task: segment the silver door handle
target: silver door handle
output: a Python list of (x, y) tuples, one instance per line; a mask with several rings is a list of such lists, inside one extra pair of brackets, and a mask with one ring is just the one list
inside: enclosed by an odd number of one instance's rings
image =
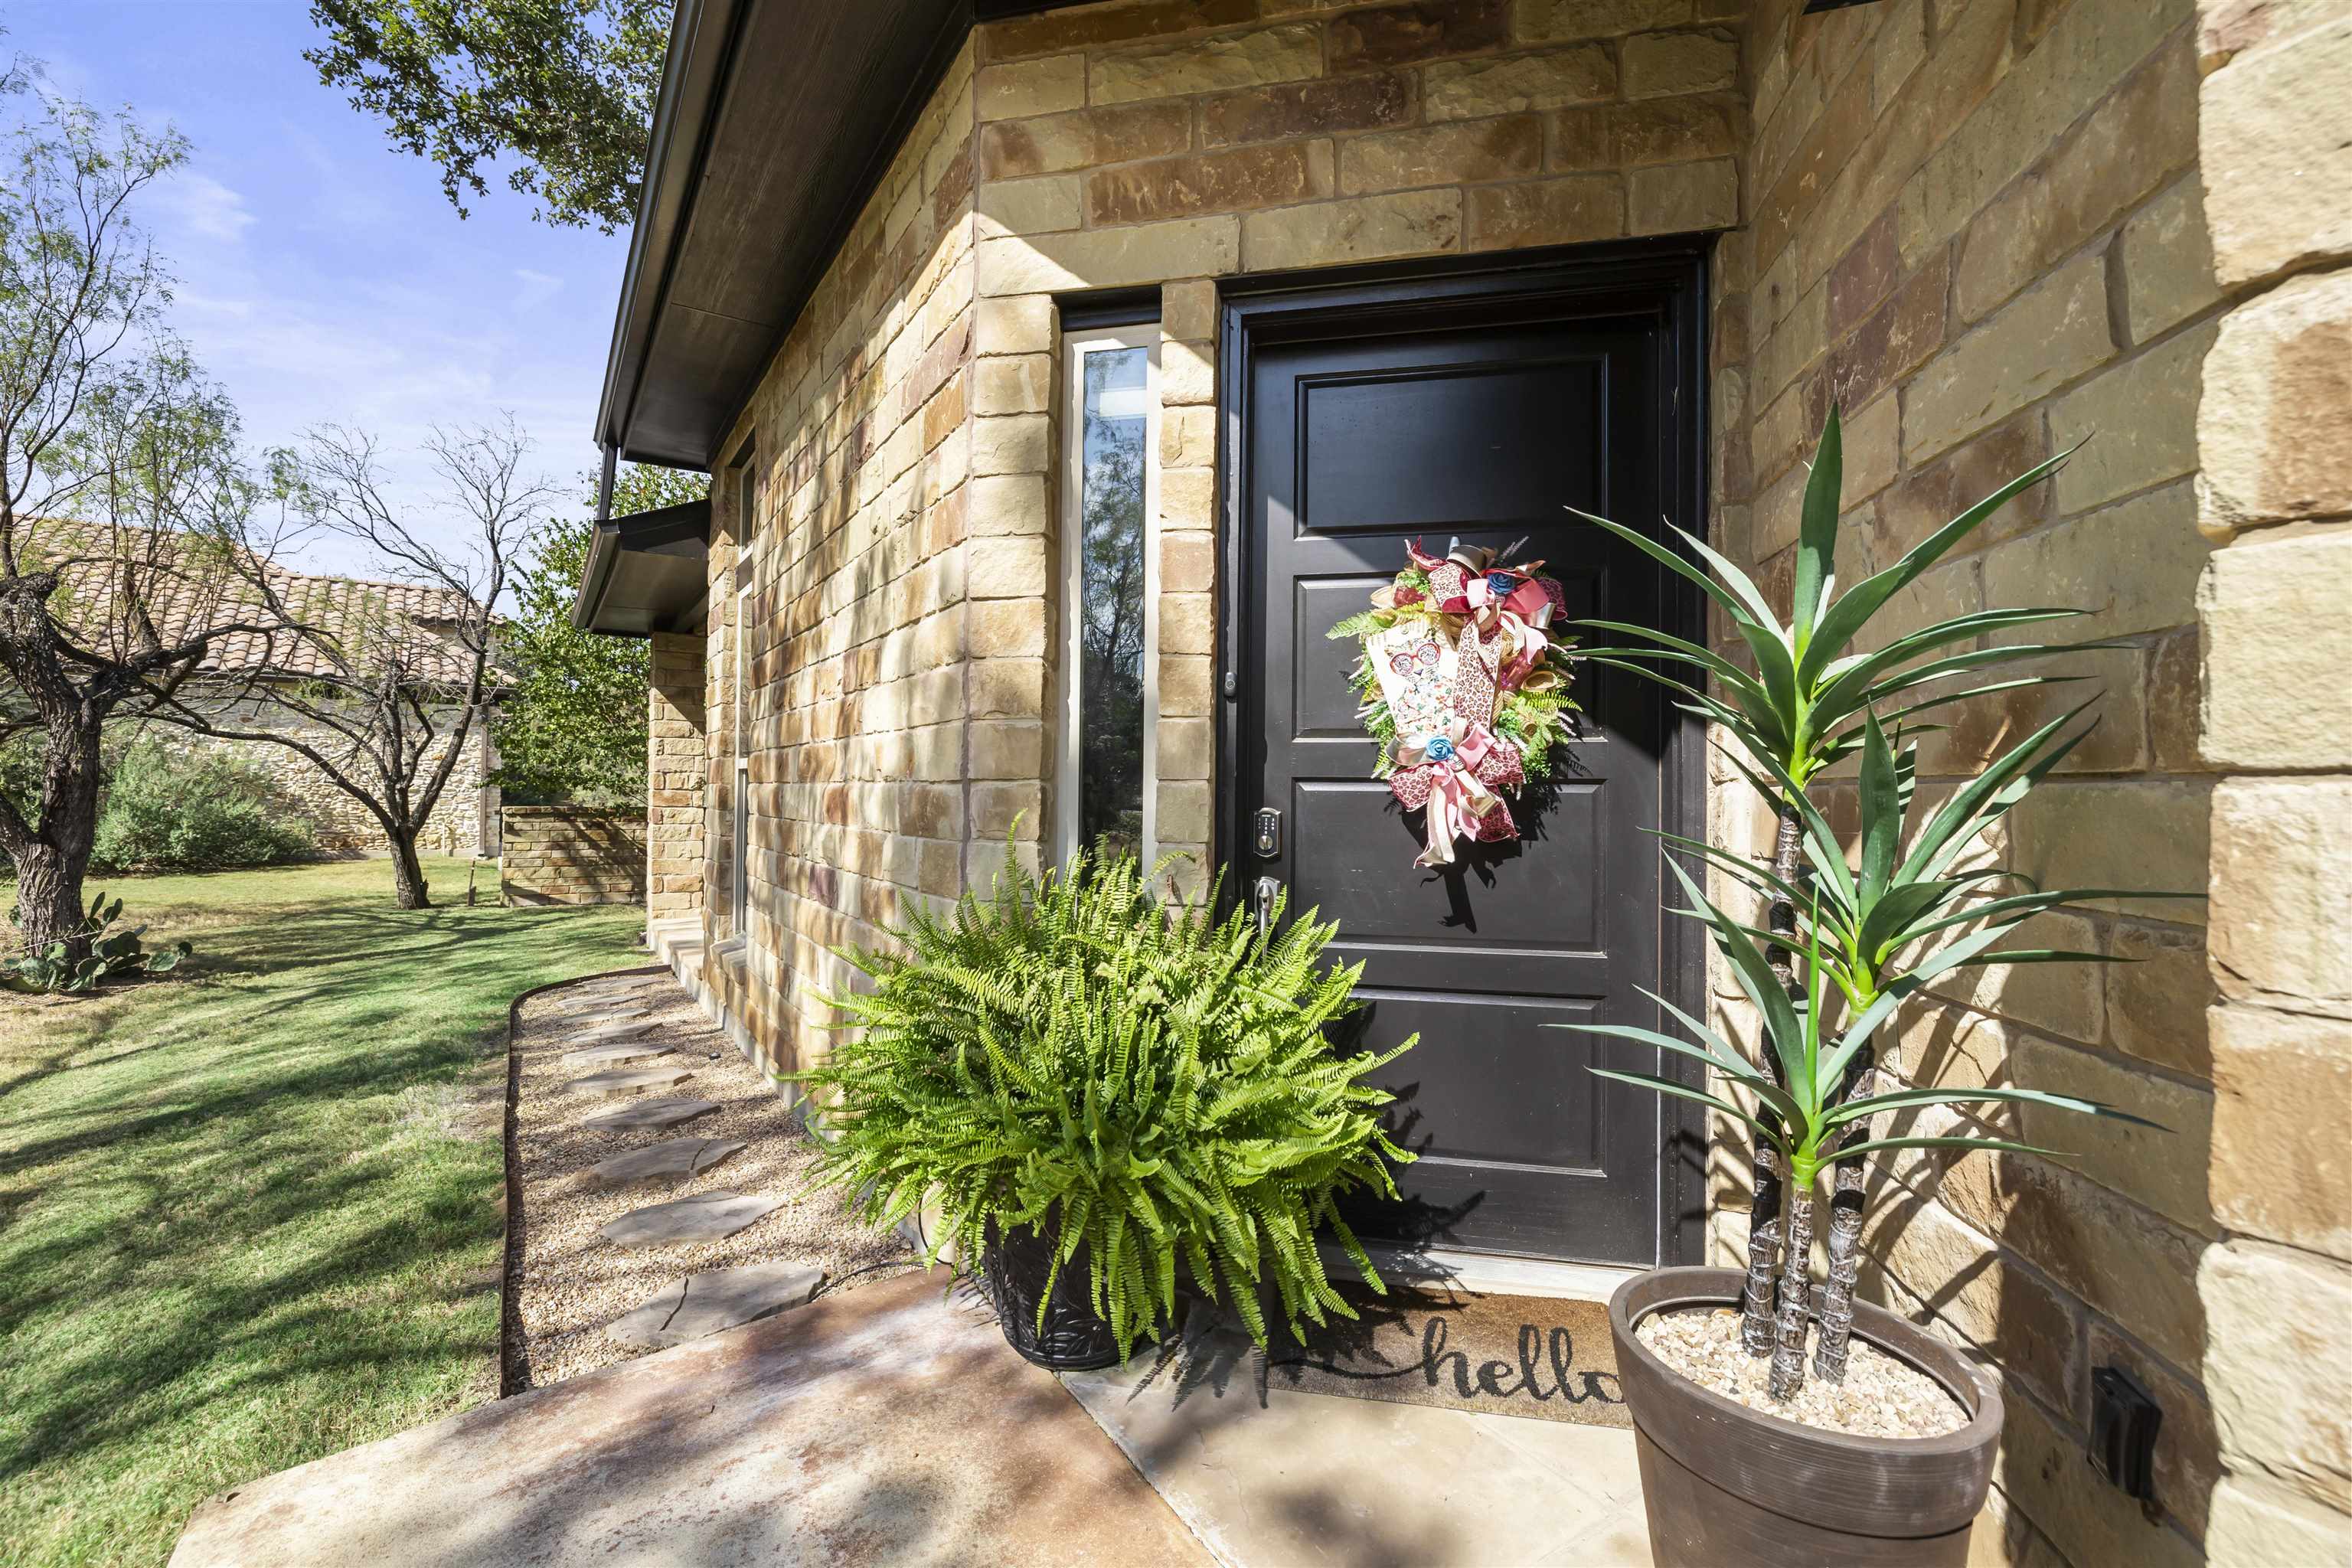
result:
[(1261, 931), (1265, 931), (1271, 923), (1275, 903), (1281, 891), (1281, 884), (1276, 878), (1265, 876), (1255, 879), (1253, 888), (1253, 908), (1255, 923)]

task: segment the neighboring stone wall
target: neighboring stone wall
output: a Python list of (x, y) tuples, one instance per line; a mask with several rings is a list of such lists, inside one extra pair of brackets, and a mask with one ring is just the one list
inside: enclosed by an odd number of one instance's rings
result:
[[(2191, 0), (1897, 0), (1802, 17), (1798, 0), (1759, 5), (1743, 40), (1755, 127), (1745, 162), (1754, 222), (1718, 250), (1716, 531), (1785, 604), (1810, 447), (1832, 400), (1845, 412), (1843, 584), (1885, 565), (2004, 479), (2087, 438), (2058, 478), (2011, 506), (1894, 604), (1877, 639), (1987, 605), (2063, 605), (2093, 611), (2060, 635), (2122, 644), (2049, 661), (2096, 682), (2098, 730), (2015, 816), (2000, 848), (2045, 885), (2203, 889), (2210, 774), (2195, 743), (2198, 643), (2192, 596), (2207, 552), (2194, 527), (2198, 374), (2221, 303), (2203, 240)], [(1898, 1073), (1919, 1085), (2016, 1085), (2093, 1097), (2164, 1124), (2169, 1133), (2028, 1111), (2024, 1141), (2072, 1152), (2062, 1156), (1908, 1154), (1874, 1187), (1864, 1293), (1985, 1352), (2001, 1372), (2009, 1404), (1989, 1556), (2156, 1568), (2198, 1561), (2217, 1470), (2214, 1417), (2203, 1387), (2211, 1343), (2198, 1262), (2221, 1233), (2206, 1175), (2214, 1117), (2202, 903), (2138, 902), (2029, 923), (2015, 945), (2086, 950), (2135, 963), (1995, 969), (1899, 1018)], [(2086, 1465), (2092, 1372), (2113, 1363), (2137, 1375), (2164, 1405), (2153, 1518)], [(1921, 793), (1929, 799), (2092, 690), (2062, 686), (1980, 700), (1922, 748)], [(1726, 1131), (1718, 1152), (1718, 1256), (1740, 1257), (1748, 1180), (1744, 1145)], [(1718, 834), (1759, 858), (1769, 856), (1769, 820), (1735, 781), (1718, 790)], [(1927, 1135), (1955, 1119), (1930, 1111), (1900, 1125)], [(1851, 788), (1831, 785), (1825, 802), (1852, 821)]]
[(642, 903), (646, 892), (646, 819), (635, 812), (575, 806), (510, 806), (503, 808), (499, 873), (501, 902), (509, 905)]
[[(288, 747), (268, 742), (216, 740), (161, 724), (143, 725), (142, 735), (180, 751), (217, 750), (243, 758), (270, 776), (285, 798), (313, 823), (319, 848), (331, 854), (385, 854), (389, 846), (376, 819), (358, 800), (334, 785), (308, 758)], [(470, 857), (496, 855), (500, 791), (487, 780), (497, 764), (487, 726), (475, 725), (418, 843), (424, 854)], [(226, 709), (220, 721), (242, 728), (286, 732), (339, 762), (350, 752), (349, 739), (263, 701)], [(428, 768), (446, 753), (446, 738), (429, 752)], [(436, 724), (446, 725), (452, 716), (445, 711), (435, 714)]]
[(2352, 150), (2344, 105), (2352, 83), (2352, 0), (2200, 0), (2200, 163), (2215, 269), (2233, 300), (2205, 366), (2199, 423), (2200, 525), (2217, 545), (2200, 593), (2204, 653), (2203, 759), (2222, 773), (2211, 815), (2212, 967), (2221, 995), (2208, 1016), (2216, 1102), (2206, 1180), (2223, 1241), (2203, 1255), (2198, 1282), (2208, 1345), (2205, 1365), (2226, 1473), (2212, 1496), (2207, 1544), (2213, 1562), (2244, 1565), (2352, 1562), (2352, 1375), (2342, 1336), (2352, 1317), (2352, 942), (2345, 919), (2352, 870)]
[(652, 668), (649, 684), (647, 861), (646, 870), (646, 898), (648, 921), (694, 914), (701, 910), (704, 885), (704, 806), (708, 763), (705, 637), (656, 633), (651, 639)]

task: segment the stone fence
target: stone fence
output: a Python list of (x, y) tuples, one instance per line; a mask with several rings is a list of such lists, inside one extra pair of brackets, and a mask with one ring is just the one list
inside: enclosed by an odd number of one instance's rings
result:
[(578, 806), (506, 806), (501, 812), (500, 896), (505, 905), (642, 903), (646, 894), (646, 818), (643, 812)]

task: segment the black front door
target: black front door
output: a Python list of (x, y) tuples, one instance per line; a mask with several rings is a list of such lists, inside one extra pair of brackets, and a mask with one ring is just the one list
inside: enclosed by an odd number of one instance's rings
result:
[[(1589, 1064), (1657, 1069), (1659, 1052), (1542, 1026), (1585, 1021), (1661, 1026), (1643, 988), (1675, 996), (1654, 828), (1675, 825), (1676, 776), (1694, 761), (1657, 687), (1616, 670), (1577, 666), (1581, 723), (1549, 782), (1519, 797), (1517, 843), (1461, 847), (1457, 864), (1436, 871), (1414, 865), (1423, 825), (1378, 781), (1348, 676), (1357, 645), (1324, 636), (1405, 563), (1407, 542), (1523, 547), (1566, 587), (1570, 616), (1672, 626), (1680, 611), (1655, 563), (1565, 512), (1568, 504), (1653, 530), (1664, 511), (1696, 527), (1685, 420), (1696, 406), (1691, 266), (1665, 283), (1563, 290), (1467, 288), (1399, 309), (1395, 288), (1339, 295), (1324, 315), (1292, 297), (1255, 321), (1245, 303), (1232, 314), (1226, 358), (1243, 379), (1233, 428), (1241, 477), (1234, 550), (1233, 872), (1244, 889), (1269, 876), (1339, 927), (1336, 956), (1365, 963), (1360, 1045), (1379, 1048), (1418, 1032), (1420, 1045), (1387, 1069), (1399, 1139), (1420, 1156), (1398, 1175), (1407, 1199), (1355, 1215), (1374, 1237), (1606, 1264), (1672, 1261), (1682, 1249), (1668, 1155), (1687, 1121), (1649, 1094), (1592, 1077)], [(1263, 807), (1281, 813), (1278, 852), (1257, 854), (1252, 831)]]

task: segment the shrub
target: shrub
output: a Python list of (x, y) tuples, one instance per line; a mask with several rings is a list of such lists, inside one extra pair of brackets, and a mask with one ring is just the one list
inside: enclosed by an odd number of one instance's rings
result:
[(1358, 1187), (1396, 1195), (1385, 1160), (1409, 1160), (1382, 1132), (1378, 1110), (1392, 1097), (1360, 1081), (1414, 1042), (1383, 1055), (1335, 1053), (1324, 1026), (1349, 1011), (1359, 967), (1317, 969), (1334, 928), (1307, 918), (1262, 930), (1240, 910), (1215, 923), (1202, 907), (1168, 912), (1134, 858), (1086, 856), (1040, 879), (1024, 873), (1009, 850), (992, 899), (968, 892), (946, 917), (917, 911), (897, 933), (906, 952), (844, 954), (876, 984), (873, 994), (828, 998), (861, 1033), (842, 1042), (820, 1068), (796, 1076), (823, 1105), (826, 1179), (863, 1193), (869, 1219), (891, 1225), (933, 1196), (946, 1212), (931, 1257), (952, 1239), (1029, 1227), (1053, 1241), (1056, 1271), (1086, 1247), (1093, 1306), (1125, 1352), (1174, 1318), (1179, 1261), (1213, 1300), (1227, 1291), (1254, 1337), (1266, 1342), (1257, 1281), (1270, 1276), (1289, 1326), (1355, 1314), (1328, 1282), (1315, 1243), (1327, 1226), (1378, 1289), (1379, 1275), (1336, 1209), (1338, 1196)]
[(92, 868), (105, 872), (215, 869), (275, 864), (308, 857), (316, 851), (310, 825), (286, 804), (268, 774), (252, 763), (222, 752), (183, 752), (143, 739), (126, 749), (113, 773), (93, 844)]
[[(40, 952), (0, 960), (0, 989), (43, 994), (87, 994), (107, 980), (129, 974), (157, 974), (171, 971), (192, 953), (193, 944), (185, 940), (151, 952), (142, 943), (146, 927), (119, 931), (113, 929), (124, 907), (119, 897), (110, 905), (101, 892), (94, 900), (74, 940), (87, 942), (89, 952), (77, 960), (68, 941), (58, 941)], [(10, 921), (14, 925), (17, 911), (10, 910)]]

